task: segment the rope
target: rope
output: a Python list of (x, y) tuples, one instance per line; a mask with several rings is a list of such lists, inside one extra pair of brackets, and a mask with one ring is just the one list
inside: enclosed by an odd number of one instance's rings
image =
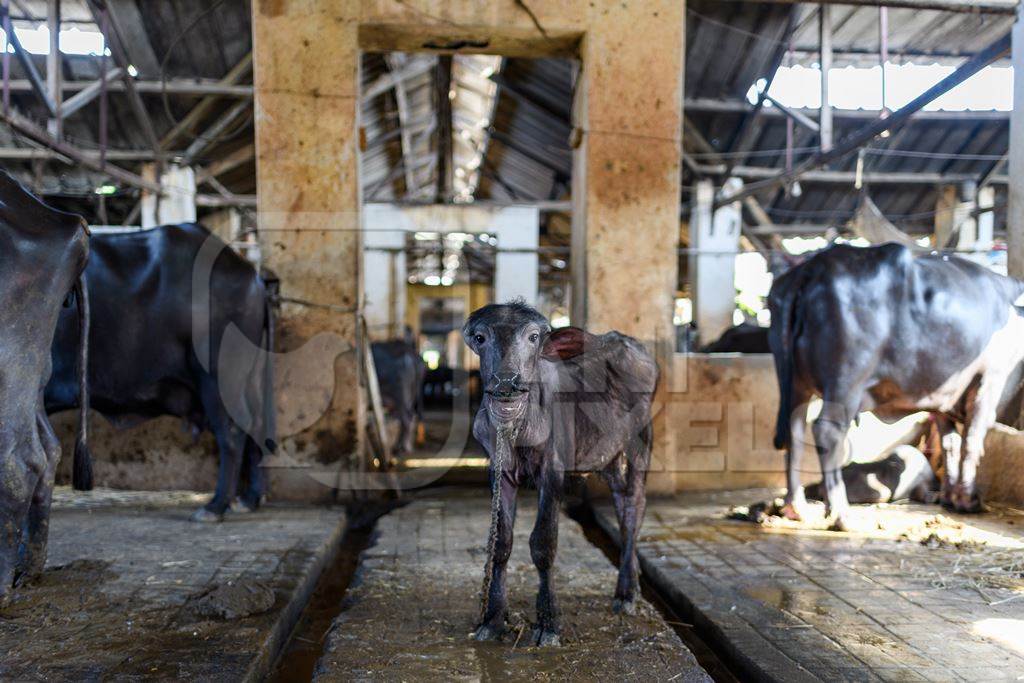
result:
[(488, 534), (487, 553), (481, 599), (481, 625), (486, 618), (493, 572), (501, 507), (500, 485), (505, 463), (511, 460), (511, 445), (516, 439), (518, 432), (518, 425), (502, 425), (497, 427), (497, 432), (495, 440), (495, 450), (491, 464), (491, 520)]

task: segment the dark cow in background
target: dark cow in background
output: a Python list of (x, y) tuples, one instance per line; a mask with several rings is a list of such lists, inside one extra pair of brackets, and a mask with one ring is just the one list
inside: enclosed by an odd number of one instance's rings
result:
[(412, 453), (417, 425), (422, 419), (422, 389), (427, 366), (416, 352), (415, 344), (409, 339), (372, 342), (371, 348), (383, 405), (388, 417), (397, 421), (399, 428), (392, 453), (397, 456), (405, 456)]
[(725, 331), (718, 339), (702, 348), (701, 353), (742, 353), (749, 354), (764, 353), (771, 353), (768, 337), (769, 328), (750, 323), (744, 322)]
[[(217, 484), (213, 499), (192, 517), (197, 521), (218, 521), (239, 496), (236, 510), (256, 509), (264, 496), (265, 486), (260, 464), (262, 454), (274, 448), (274, 412), (271, 363), (273, 332), (269, 298), (264, 284), (253, 266), (199, 224), (181, 224), (139, 231), (92, 235), (92, 255), (85, 274), (92, 300), (91, 359), (89, 371), (91, 405), (116, 425), (127, 426), (165, 414), (185, 418), (197, 431), (207, 427), (215, 435), (221, 457)], [(53, 376), (46, 388), (46, 409), (50, 414), (79, 404), (74, 378), (76, 323), (71, 312), (62, 314), (53, 345)]]
[[(70, 355), (70, 382), (84, 382), (84, 372), (76, 376), (73, 366), (85, 367), (88, 323), (88, 299), (80, 277), (88, 256), (88, 231), (81, 217), (55, 210), (45, 205), (4, 172), (0, 175), (0, 324), (0, 607), (9, 600), (11, 588), (40, 574), (45, 564), (51, 498), (60, 445), (44, 410), (43, 390), (51, 371), (50, 349), (62, 304), (73, 290), (78, 312), (68, 314), (75, 320)], [(79, 442), (76, 447), (76, 478), (88, 479), (84, 422), (79, 429)]]
[(546, 318), (525, 303), (491, 304), (472, 313), (463, 329), (465, 341), (479, 357), (485, 396), (474, 423), (473, 434), (486, 449), (491, 460), (492, 514), (483, 596), (482, 620), (474, 635), (479, 641), (498, 637), (504, 631), (506, 612), (506, 566), (511, 552), (518, 486), (532, 480), (539, 490), (539, 511), (530, 540), (530, 552), (541, 579), (537, 599), (537, 627), (532, 640), (539, 645), (558, 645), (560, 628), (551, 572), (555, 556), (564, 475), (576, 472), (601, 472), (611, 487), (622, 536), (622, 553), (613, 606), (616, 611), (633, 612), (639, 578), (635, 543), (645, 508), (645, 481), (652, 450), (651, 402), (659, 374), (655, 360), (637, 340), (615, 332), (595, 336), (575, 327), (552, 331)]
[(822, 469), (827, 502), (837, 529), (848, 527), (847, 495), (841, 472), (845, 436), (851, 421), (860, 411), (870, 410), (882, 418), (895, 418), (926, 409), (964, 426), (962, 454), (949, 450), (942, 487), (942, 503), (965, 513), (981, 508), (974, 482), (985, 436), (1002, 411), (1019, 405), (1018, 390), (1024, 346), (1024, 313), (1014, 303), (1024, 291), (1024, 283), (994, 273), (968, 260), (940, 255), (915, 256), (904, 246), (888, 244), (869, 248), (834, 245), (786, 273), (774, 283), (769, 298), (772, 321), (770, 340), (780, 386), (780, 402), (775, 440), (776, 448), (787, 448), (787, 491), (785, 513), (799, 519), (803, 495), (799, 474), (808, 400), (815, 395), (823, 397), (823, 409), (812, 429)]

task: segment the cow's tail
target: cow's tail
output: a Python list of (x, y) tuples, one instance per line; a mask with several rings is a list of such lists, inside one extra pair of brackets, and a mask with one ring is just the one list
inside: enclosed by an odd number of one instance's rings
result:
[(274, 397), (274, 333), (273, 310), (270, 293), (266, 292), (264, 298), (264, 331), (263, 329), (265, 358), (263, 369), (263, 384), (261, 393), (263, 416), (263, 441), (260, 445), (261, 449), (269, 453), (275, 453), (277, 444), (276, 439), (276, 413)]
[(774, 441), (775, 449), (784, 449), (790, 447), (791, 435), (790, 419), (793, 408), (793, 390), (795, 367), (793, 342), (799, 323), (797, 314), (802, 286), (802, 272), (794, 272), (792, 276), (798, 279), (783, 291), (775, 293), (772, 314), (772, 333), (770, 340), (776, 367), (779, 387), (779, 406)]
[(88, 377), (88, 356), (90, 316), (87, 284), (84, 271), (79, 277), (75, 287), (75, 291), (79, 325), (79, 350), (77, 362), (77, 374), (79, 394), (79, 419), (73, 461), (73, 472), (72, 481), (74, 489), (84, 491), (92, 490), (94, 485), (92, 460), (88, 445), (88, 424), (89, 402)]

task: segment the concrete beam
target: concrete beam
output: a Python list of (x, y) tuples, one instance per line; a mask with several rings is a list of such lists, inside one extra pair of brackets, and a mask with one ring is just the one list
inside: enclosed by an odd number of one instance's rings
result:
[[(1013, 84), (1013, 107), (1010, 123), (1008, 169), (1011, 180), (1008, 190), (1007, 230), (1008, 268), (1009, 275), (1019, 278), (1024, 277), (1024, 78), (1015, 78)], [(1015, 22), (1012, 29), (1012, 58), (1013, 66), (1015, 74), (1024, 74), (1024, 5), (1019, 5)]]

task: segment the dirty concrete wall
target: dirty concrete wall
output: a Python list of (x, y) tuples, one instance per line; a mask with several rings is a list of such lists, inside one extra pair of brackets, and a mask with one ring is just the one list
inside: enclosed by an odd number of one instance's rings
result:
[(985, 454), (979, 467), (978, 482), (983, 499), (997, 501), (1024, 507), (1024, 432), (998, 425), (987, 436), (985, 443)]

